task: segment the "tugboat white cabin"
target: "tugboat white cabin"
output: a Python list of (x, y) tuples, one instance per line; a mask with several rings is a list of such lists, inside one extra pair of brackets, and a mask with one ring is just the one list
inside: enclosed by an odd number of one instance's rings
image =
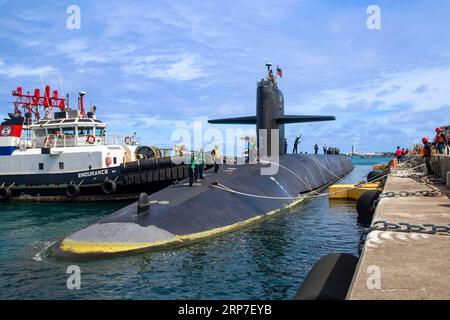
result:
[(78, 171), (85, 171), (95, 169), (104, 169), (118, 166), (127, 160), (131, 162), (137, 145), (119, 145), (111, 143), (117, 141), (107, 141), (106, 134), (106, 125), (99, 120), (78, 117), (78, 112), (72, 113), (75, 117), (69, 117), (69, 112), (65, 112), (68, 117), (49, 120), (40, 120), (36, 123), (23, 128), (24, 138), (20, 140), (19, 147), (13, 151), (9, 157), (2, 157), (0, 164), (0, 175), (11, 173), (20, 174), (55, 174)]
[[(56, 89), (50, 97), (50, 87), (46, 86), (44, 97), (37, 88), (34, 95), (24, 94), (20, 87), (13, 91), (13, 96), (17, 97), (14, 110), (0, 125), (0, 201), (12, 199), (21, 200), (58, 201), (65, 200), (101, 200), (110, 199), (119, 200), (136, 197), (140, 191), (153, 191), (170, 184), (171, 180), (183, 178), (184, 174), (175, 176), (171, 174), (163, 179), (153, 177), (142, 179), (136, 179), (135, 174), (161, 167), (163, 162), (165, 166), (172, 165), (167, 160), (159, 159), (158, 163), (148, 163), (146, 160), (162, 158), (159, 149), (151, 147), (141, 147), (132, 136), (122, 137), (107, 135), (107, 125), (95, 117), (96, 107), (92, 106), (90, 112), (85, 113), (83, 100), (85, 93), (81, 91), (78, 100), (78, 109), (74, 110), (70, 109), (68, 97), (59, 99)], [(51, 112), (56, 107), (57, 112)], [(142, 159), (141, 163), (136, 159)]]

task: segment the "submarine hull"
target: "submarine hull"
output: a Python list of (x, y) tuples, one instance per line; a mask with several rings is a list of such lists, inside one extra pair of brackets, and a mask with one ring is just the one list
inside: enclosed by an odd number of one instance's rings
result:
[(223, 165), (217, 174), (208, 169), (205, 175), (205, 179), (190, 188), (186, 180), (166, 188), (149, 196), (150, 209), (148, 213), (137, 215), (137, 202), (123, 208), (92, 225), (69, 236), (60, 242), (54, 251), (59, 256), (68, 258), (75, 257), (105, 257), (113, 255), (147, 251), (164, 247), (181, 245), (242, 227), (263, 219), (303, 201), (306, 194), (325, 187), (336, 180), (345, 176), (354, 168), (348, 157), (340, 155), (315, 155), (302, 154), (280, 156), (279, 164), (271, 164), (278, 167), (278, 172), (273, 175), (261, 175), (261, 169), (270, 164)]

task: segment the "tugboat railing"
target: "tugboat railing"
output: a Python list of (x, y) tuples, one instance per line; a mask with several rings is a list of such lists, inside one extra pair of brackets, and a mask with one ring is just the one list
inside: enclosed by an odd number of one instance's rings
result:
[[(73, 147), (80, 146), (103, 145), (121, 145), (125, 143), (126, 137), (119, 135), (108, 135), (99, 137), (95, 137), (94, 143), (88, 143), (87, 138), (89, 136), (78, 136), (78, 138), (73, 135), (55, 134), (51, 134), (46, 136), (39, 136), (32, 139), (26, 141), (22, 138), (21, 145), (26, 145), (29, 149), (29, 147), (36, 148), (52, 148)], [(132, 139), (131, 145), (139, 145), (139, 140)]]
[[(110, 134), (109, 134), (104, 137), (104, 144), (107, 145), (120, 145), (127, 144), (136, 145), (140, 145), (140, 141), (139, 140), (134, 138), (134, 137), (120, 135)], [(127, 141), (129, 138), (130, 143)]]
[(123, 136), (117, 135), (109, 134), (105, 136), (103, 140), (105, 145), (119, 145), (123, 144), (124, 138)]
[(84, 145), (89, 145), (85, 141), (85, 139), (77, 139), (77, 137), (72, 135), (65, 135), (61, 134), (57, 135), (53, 134), (49, 134), (51, 135), (36, 137), (33, 139), (32, 146), (35, 148), (51, 148), (58, 147), (56, 148), (69, 147), (74, 147)]

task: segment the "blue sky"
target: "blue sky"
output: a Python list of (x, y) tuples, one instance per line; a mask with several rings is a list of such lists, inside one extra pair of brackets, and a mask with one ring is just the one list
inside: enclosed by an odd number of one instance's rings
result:
[[(0, 1), (0, 115), (10, 111), (11, 91), (19, 85), (30, 91), (44, 83), (71, 95), (73, 106), (79, 90), (88, 92), (87, 100), (98, 106), (98, 117), (110, 123), (110, 133), (127, 134), (135, 131), (148, 144), (166, 144), (175, 128), (188, 128), (193, 120), (203, 120), (207, 129), (206, 119), (212, 118), (251, 115), (255, 113), (256, 82), (264, 76), (266, 61), (281, 65), (285, 75), (278, 83), (284, 93), (286, 114), (333, 114), (338, 121), (312, 124), (287, 125), (287, 134), (290, 144), (297, 133), (303, 133), (303, 150), (311, 151), (314, 143), (340, 146), (342, 151), (349, 151), (354, 143), (359, 151), (376, 151), (393, 150), (396, 145), (407, 146), (417, 142), (425, 135), (431, 137), (436, 126), (450, 123), (450, 1), (289, 1), (57, 1)], [(81, 30), (66, 29), (67, 8), (72, 3), (81, 8)], [(381, 30), (367, 30), (367, 6), (377, 4), (381, 10)]]

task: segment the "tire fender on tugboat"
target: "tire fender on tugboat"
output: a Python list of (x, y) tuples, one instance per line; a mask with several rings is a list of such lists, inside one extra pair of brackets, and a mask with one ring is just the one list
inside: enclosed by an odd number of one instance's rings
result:
[(4, 201), (8, 200), (11, 196), (11, 189), (4, 186), (2, 187), (0, 187), (0, 201)]
[(80, 186), (76, 184), (69, 184), (66, 188), (66, 193), (67, 197), (72, 198), (73, 198), (79, 195), (80, 193)]
[(101, 187), (104, 194), (110, 194), (115, 192), (117, 187), (117, 185), (115, 181), (107, 179), (103, 182)]

